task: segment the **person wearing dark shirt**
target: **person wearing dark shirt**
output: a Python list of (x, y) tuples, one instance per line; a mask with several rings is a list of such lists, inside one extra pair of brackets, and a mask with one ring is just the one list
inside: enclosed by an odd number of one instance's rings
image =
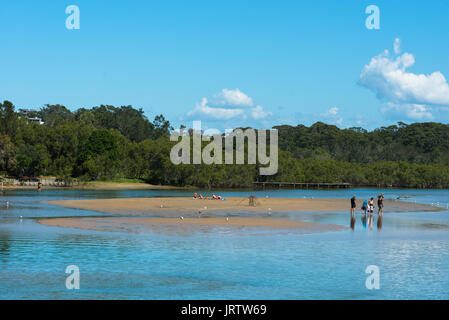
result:
[(351, 199), (351, 217), (354, 216), (355, 218), (356, 204), (356, 198), (354, 195)]
[(378, 205), (378, 215), (382, 215), (383, 217), (383, 205), (384, 207), (383, 202), (384, 198), (383, 193), (382, 194), (378, 196), (378, 201), (377, 199)]

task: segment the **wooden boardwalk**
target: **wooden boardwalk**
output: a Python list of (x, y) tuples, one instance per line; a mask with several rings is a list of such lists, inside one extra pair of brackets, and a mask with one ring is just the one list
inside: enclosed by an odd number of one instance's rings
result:
[(258, 188), (269, 189), (277, 188), (279, 189), (283, 188), (294, 189), (332, 189), (351, 188), (353, 184), (347, 183), (306, 183), (284, 182), (254, 182), (254, 186)]

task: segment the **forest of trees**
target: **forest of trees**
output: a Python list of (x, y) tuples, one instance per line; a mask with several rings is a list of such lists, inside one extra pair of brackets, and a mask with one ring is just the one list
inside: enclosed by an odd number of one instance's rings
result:
[[(144, 113), (129, 106), (116, 107), (103, 105), (89, 109), (79, 109), (73, 112), (61, 105), (48, 105), (26, 116), (17, 110), (11, 102), (5, 100), (0, 106), (0, 171), (7, 175), (19, 178), (45, 176), (54, 176), (64, 180), (90, 181), (120, 179), (136, 179), (155, 184), (183, 186), (188, 185), (209, 188), (219, 187), (224, 188), (251, 187), (254, 181), (310, 182), (350, 183), (360, 185), (426, 188), (449, 188), (449, 125), (437, 123), (416, 123), (408, 125), (404, 123), (374, 130), (369, 132), (361, 128), (342, 129), (319, 122), (309, 127), (303, 125), (274, 127), (279, 130), (279, 170), (275, 176), (259, 176), (258, 165), (173, 165), (169, 157), (171, 148), (176, 142), (169, 142), (169, 135), (173, 128), (163, 115), (156, 115), (153, 121), (148, 120)], [(29, 121), (29, 116), (41, 118), (44, 124)]]

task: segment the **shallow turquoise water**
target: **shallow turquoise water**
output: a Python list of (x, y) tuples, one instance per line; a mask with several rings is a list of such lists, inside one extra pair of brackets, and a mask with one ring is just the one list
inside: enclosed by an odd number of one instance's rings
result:
[[(364, 227), (358, 214), (354, 230), (313, 234), (300, 234), (293, 232), (221, 227), (198, 229), (183, 233), (154, 231), (138, 234), (81, 230), (43, 226), (35, 222), (37, 217), (82, 216), (101, 216), (101, 213), (61, 208), (45, 204), (46, 200), (189, 195), (189, 193), (176, 191), (46, 191), (39, 193), (32, 191), (10, 191), (0, 197), (0, 299), (324, 299), (449, 299), (449, 211), (419, 213), (389, 213), (384, 216), (382, 228), (378, 230), (375, 216), (372, 230)], [(244, 196), (254, 193), (259, 197), (288, 197), (349, 198), (354, 194), (361, 198), (375, 195), (380, 191), (371, 189), (322, 191), (288, 190), (250, 192), (229, 191), (215, 192), (227, 196)], [(386, 190), (385, 197), (395, 199), (399, 196), (408, 196), (407, 201), (432, 204), (445, 208), (449, 202), (449, 190)], [(326, 214), (310, 214), (306, 220), (349, 226), (349, 212), (335, 212)], [(65, 270), (68, 265), (78, 265), (81, 275), (81, 290), (68, 290), (65, 286)], [(380, 290), (369, 290), (364, 286), (367, 275), (364, 271), (368, 265), (377, 265), (380, 269)], [(273, 207), (273, 216), (279, 215)]]

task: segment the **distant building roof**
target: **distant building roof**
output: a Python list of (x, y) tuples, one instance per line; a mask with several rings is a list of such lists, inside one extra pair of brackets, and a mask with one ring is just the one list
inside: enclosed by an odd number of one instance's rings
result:
[(33, 118), (27, 118), (29, 121), (34, 122), (41, 124), (45, 124), (44, 123), (41, 118), (35, 117)]

